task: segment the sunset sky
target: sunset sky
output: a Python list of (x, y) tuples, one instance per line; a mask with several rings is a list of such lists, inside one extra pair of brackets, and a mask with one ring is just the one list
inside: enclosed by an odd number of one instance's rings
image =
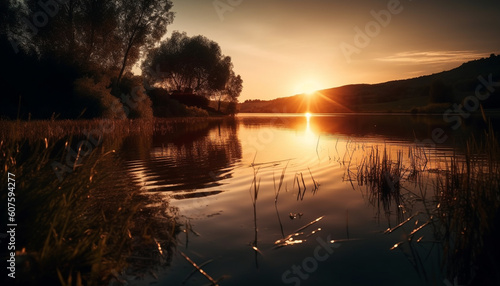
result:
[(386, 0), (382, 1), (272, 0), (191, 0), (187, 1), (173, 0), (176, 16), (173, 24), (169, 26), (169, 34), (175, 30), (187, 32), (188, 36), (203, 35), (219, 43), (224, 54), (232, 57), (235, 72), (241, 75), (244, 81), (244, 89), (239, 102), (249, 99), (269, 99), (294, 95), (313, 89), (321, 89), (356, 83), (375, 83), (429, 74), (453, 68), (469, 60), (500, 53), (500, 1), (463, 1)]

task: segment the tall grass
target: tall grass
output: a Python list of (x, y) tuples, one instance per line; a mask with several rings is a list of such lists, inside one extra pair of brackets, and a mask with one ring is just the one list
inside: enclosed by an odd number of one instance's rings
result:
[(273, 181), (275, 196), (274, 205), (275, 203), (275, 208), (278, 220), (278, 224), (279, 223), (282, 236), (284, 239), (284, 234), (283, 225), (281, 221), (280, 215), (278, 209), (278, 205), (277, 205), (280, 192), (282, 186), (284, 181), (285, 175), (286, 170), (288, 166), (288, 161), (287, 164), (283, 169), (279, 180), (278, 186), (276, 186), (276, 180), (273, 172)]
[(257, 204), (258, 196), (260, 188), (260, 179), (261, 178), (257, 179), (257, 174), (259, 170), (259, 168), (255, 169), (254, 165), (253, 168), (253, 179), (249, 190), (252, 202), (253, 208), (254, 233), (254, 240), (251, 245), (253, 250), (255, 251), (255, 262), (256, 268), (259, 268), (258, 259), (258, 253), (262, 253), (261, 252), (258, 247), (258, 236), (257, 213)]
[(395, 161), (390, 157), (386, 147), (382, 151), (376, 146), (371, 148), (367, 156), (363, 158), (357, 169), (356, 180), (360, 186), (368, 186), (370, 190), (369, 195), (369, 202), (377, 206), (378, 210), (383, 209), (386, 215), (391, 215), (391, 206), (394, 205), (398, 218), (402, 216), (399, 206), (401, 203), (401, 183), (402, 175), (404, 171), (402, 162), (403, 156), (403, 152), (398, 150)]
[[(443, 158), (426, 155), (432, 150), (419, 147), (399, 147), (390, 154), (396, 154), (393, 160), (386, 147), (382, 150), (375, 146), (362, 154), (360, 162), (355, 168), (358, 172), (351, 172), (351, 161), (346, 170), (350, 177), (355, 176), (358, 186), (367, 188), (368, 201), (379, 209), (383, 209), (388, 218), (396, 212), (399, 225), (387, 229), (386, 234), (399, 230), (406, 232), (406, 227), (410, 226), (410, 230), (405, 235), (405, 240), (394, 245), (393, 250), (405, 244), (411, 248), (407, 254), (420, 273), (426, 273), (423, 261), (430, 255), (430, 250), (424, 258), (414, 249), (424, 241), (441, 246), (439, 256), (444, 257), (441, 266), (444, 271), (443, 276), (450, 281), (456, 281), (461, 285), (500, 285), (500, 246), (497, 241), (500, 236), (500, 147), (498, 138), (491, 125), (481, 138), (470, 138), (467, 142), (465, 150), (456, 150)], [(422, 233), (424, 228), (433, 228), (429, 231)], [(413, 238), (418, 234), (418, 239)]]
[(444, 253), (448, 263), (447, 272), (449, 277), (458, 277), (460, 283), (488, 283), (492, 285), (500, 283), (500, 276), (497, 272), (500, 268), (500, 262), (498, 256), (494, 257), (491, 255), (499, 255), (498, 236), (500, 228), (500, 147), (491, 125), (484, 137), (478, 141), (473, 138), (468, 141), (465, 155), (456, 155), (451, 158), (448, 167), (438, 174), (434, 186), (435, 195), (439, 204), (435, 214), (439, 221), (444, 244)]
[[(172, 242), (176, 234), (175, 218), (171, 218), (168, 236), (148, 227), (141, 215), (141, 210), (147, 202), (139, 193), (139, 188), (134, 186), (125, 174), (119, 171), (122, 167), (119, 159), (114, 150), (121, 145), (121, 140), (133, 129), (148, 132), (154, 128), (147, 123), (139, 123), (126, 120), (111, 122), (115, 127), (112, 133), (106, 134), (106, 138), (84, 157), (81, 164), (70, 166), (72, 170), (60, 181), (53, 171), (51, 164), (56, 161), (64, 163), (68, 150), (64, 146), (70, 146), (77, 150), (76, 143), (85, 129), (98, 128), (100, 121), (75, 121), (53, 122), (49, 121), (29, 122), (2, 122), (2, 131), (0, 135), (0, 152), (1, 184), (6, 186), (6, 172), (14, 173), (16, 177), (16, 221), (18, 225), (16, 236), (18, 271), (16, 282), (20, 285), (37, 285), (42, 281), (48, 285), (107, 285), (111, 278), (118, 279), (119, 274), (126, 268), (129, 257), (148, 245), (157, 246), (151, 242), (157, 237), (162, 239), (165, 249), (172, 248)], [(1, 201), (6, 203), (6, 194), (2, 192)], [(115, 187), (120, 182), (121, 190)]]

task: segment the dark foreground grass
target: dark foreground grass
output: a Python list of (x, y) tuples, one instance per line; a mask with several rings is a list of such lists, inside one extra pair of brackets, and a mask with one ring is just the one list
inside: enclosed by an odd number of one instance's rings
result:
[[(1, 122), (0, 151), (1, 185), (7, 187), (7, 173), (15, 173), (16, 185), (15, 191), (16, 221), (16, 279), (7, 278), (6, 266), (0, 271), (6, 283), (24, 285), (107, 285), (113, 280), (124, 282), (125, 273), (139, 277), (146, 266), (140, 268), (137, 263), (130, 267), (131, 262), (138, 259), (149, 266), (168, 263), (175, 243), (175, 237), (179, 230), (174, 210), (165, 205), (161, 206), (162, 215), (150, 220), (152, 212), (160, 212), (160, 210), (146, 207), (150, 200), (142, 196), (123, 170), (120, 159), (115, 152), (125, 136), (131, 132), (151, 133), (154, 125), (149, 122), (135, 122), (127, 120), (107, 122), (114, 128), (103, 132), (101, 121), (72, 122)], [(91, 130), (98, 140), (91, 150), (80, 150), (77, 143), (87, 139), (83, 134)], [(55, 161), (69, 168), (62, 178), (57, 176), (53, 169)], [(7, 247), (2, 247), (0, 252), (3, 262), (8, 258)], [(2, 191), (1, 198), (2, 205), (7, 202), (7, 193)], [(7, 213), (2, 211), (1, 222), (7, 222)], [(72, 151), (76, 152), (76, 156), (68, 156)]]
[(461, 156), (453, 156), (446, 170), (439, 173), (434, 185), (434, 190), (438, 203), (435, 214), (439, 222), (441, 235), (444, 242), (444, 257), (448, 263), (447, 272), (448, 277), (456, 277), (461, 284), (476, 285), (500, 285), (500, 247), (498, 243), (500, 236), (500, 146), (491, 126), (484, 138), (468, 140), (466, 153)]

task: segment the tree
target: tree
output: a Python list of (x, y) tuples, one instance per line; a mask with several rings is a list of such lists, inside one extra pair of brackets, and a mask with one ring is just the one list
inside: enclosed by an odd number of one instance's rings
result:
[[(77, 101), (74, 97), (74, 84), (77, 80), (90, 77), (95, 80), (105, 73), (107, 82), (102, 82), (106, 87), (112, 86), (111, 94), (119, 98), (125, 92), (120, 84), (135, 63), (144, 54), (163, 37), (167, 30), (167, 25), (173, 21), (174, 13), (170, 11), (173, 5), (171, 0), (114, 0), (110, 1), (94, 0), (47, 0), (39, 1), (17, 0), (2, 0), (0, 4), (0, 58), (2, 62), (0, 84), (7, 87), (8, 105), (0, 108), (4, 114), (3, 110), (16, 110), (21, 105), (20, 114), (35, 114), (42, 118), (54, 113), (61, 114), (65, 117), (71, 117), (70, 110), (77, 110), (78, 106), (73, 109), (67, 106)], [(9, 117), (16, 113), (9, 111)]]
[(120, 46), (123, 56), (120, 71), (117, 79), (119, 83), (126, 69), (131, 67), (139, 59), (141, 52), (145, 52), (152, 47), (163, 37), (167, 30), (167, 25), (173, 22), (174, 13), (169, 11), (173, 5), (170, 0), (123, 0), (119, 10), (122, 15), (117, 36), (125, 41)]
[(237, 77), (241, 82), (241, 77), (234, 75), (231, 58), (223, 55), (220, 46), (215, 42), (210, 40), (203, 36), (188, 37), (186, 33), (182, 33), (175, 31), (170, 38), (161, 43), (159, 47), (151, 51), (148, 55), (142, 66), (143, 74), (150, 85), (162, 87), (170, 91), (180, 91), (191, 90), (195, 93), (220, 98), (228, 94), (227, 89), (230, 85), (232, 90), (231, 94), (235, 100), (241, 91), (241, 88), (237, 89)]
[(227, 101), (232, 104), (230, 106), (226, 112), (230, 114), (234, 114), (236, 105), (239, 96), (242, 91), (243, 87), (243, 81), (240, 75), (235, 75), (233, 71), (231, 71), (228, 82), (226, 84), (225, 89), (219, 92), (217, 97), (218, 107), (217, 111), (220, 111), (222, 101)]
[(173, 6), (171, 0), (126, 0), (104, 1), (99, 0), (33, 1), (22, 0), (9, 2), (9, 7), (17, 7), (17, 25), (10, 28), (18, 45), (37, 54), (41, 58), (45, 57), (76, 65), (79, 69), (94, 70), (113, 70), (119, 82), (122, 78), (124, 73), (130, 69), (140, 57), (141, 53), (145, 53), (165, 35), (168, 25), (172, 23), (175, 14), (170, 11)]
[(230, 101), (236, 101), (243, 89), (243, 81), (240, 75), (236, 75), (232, 73), (229, 81), (227, 87), (227, 94)]

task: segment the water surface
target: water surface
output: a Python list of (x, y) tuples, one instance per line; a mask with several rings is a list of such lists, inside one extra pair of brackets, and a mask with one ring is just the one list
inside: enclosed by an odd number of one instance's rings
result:
[[(173, 124), (149, 138), (133, 136), (126, 139), (122, 152), (127, 161), (127, 170), (145, 193), (160, 195), (178, 209), (184, 232), (179, 234), (177, 250), (169, 268), (158, 270), (159, 285), (209, 285), (210, 281), (199, 273), (192, 274), (194, 268), (180, 253), (185, 254), (216, 280), (221, 279), (220, 285), (446, 285), (447, 274), (442, 266), (443, 251), (435, 236), (435, 225), (429, 222), (429, 210), (438, 207), (433, 190), (437, 173), (448, 165), (451, 159), (465, 153), (466, 138), (479, 135), (486, 124), (480, 119), (471, 119), (455, 130), (436, 116), (419, 117), (406, 115), (258, 115), (241, 114), (237, 118), (193, 123), (186, 121)], [(384, 152), (391, 165), (401, 162), (403, 173), (387, 179), (389, 184), (398, 184), (397, 195), (383, 196), (373, 192), (373, 185), (359, 178), (371, 155), (383, 156)], [(432, 141), (435, 128), (443, 131), (440, 142)], [(419, 170), (419, 178), (415, 178), (415, 167)]]

